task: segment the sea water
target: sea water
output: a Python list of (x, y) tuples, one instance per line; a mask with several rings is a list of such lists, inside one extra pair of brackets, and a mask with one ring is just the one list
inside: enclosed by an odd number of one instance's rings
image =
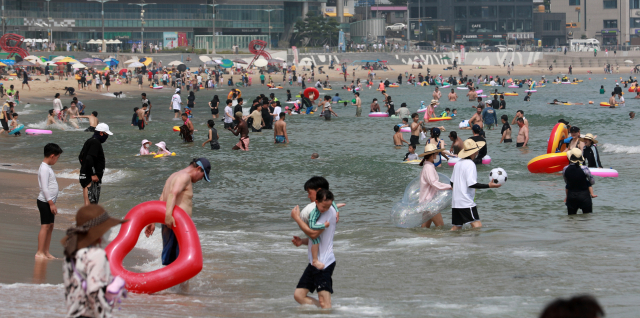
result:
[[(362, 89), (363, 117), (356, 119), (354, 106), (332, 105), (339, 117), (327, 122), (315, 116), (286, 116), (290, 145), (273, 144), (273, 130), (250, 134), (250, 152), (230, 150), (239, 139), (223, 129), (221, 119), (215, 120), (222, 150), (214, 151), (200, 145), (207, 137), (206, 121), (212, 118), (207, 103), (216, 94), (221, 98), (221, 116), (228, 88), (197, 92), (193, 120), (196, 130), (194, 144), (181, 144), (169, 108), (172, 89), (148, 92), (152, 105), (152, 121), (143, 132), (130, 125), (133, 108), (142, 105), (134, 92), (120, 99), (103, 96), (95, 100), (80, 97), (89, 111), (98, 110), (100, 121), (108, 124), (114, 133), (104, 145), (107, 167), (100, 203), (114, 216), (123, 217), (135, 204), (158, 199), (167, 177), (198, 157), (207, 157), (212, 164), (211, 183), (195, 183), (193, 218), (200, 237), (204, 259), (204, 270), (190, 282), (189, 293), (175, 288), (152, 295), (133, 295), (123, 303), (117, 316), (147, 317), (152, 316), (298, 317), (314, 315), (337, 317), (534, 317), (552, 299), (586, 293), (595, 295), (611, 317), (636, 317), (639, 309), (640, 288), (637, 284), (640, 247), (637, 243), (638, 170), (637, 161), (640, 151), (637, 120), (630, 120), (627, 114), (639, 103), (627, 92), (626, 108), (608, 109), (597, 105), (611, 96), (597, 94), (601, 84), (609, 93), (615, 85), (613, 77), (595, 76), (578, 85), (546, 85), (524, 103), (524, 89), (500, 88), (499, 91), (518, 91), (520, 96), (506, 98), (507, 110), (496, 110), (498, 119), (506, 113), (511, 121), (517, 109), (523, 110), (530, 124), (529, 148), (515, 148), (515, 143), (499, 144), (500, 129), (486, 131), (488, 151), (493, 160), (490, 166), (478, 166), (478, 182), (488, 182), (490, 169), (502, 166), (511, 176), (502, 188), (477, 191), (476, 200), (484, 228), (449, 233), (450, 212), (444, 212), (445, 229), (402, 229), (393, 227), (388, 216), (394, 203), (401, 199), (406, 186), (420, 171), (420, 166), (400, 164), (407, 148), (393, 148), (393, 127), (400, 119), (366, 117), (370, 101), (382, 95), (374, 89)], [(306, 248), (296, 248), (290, 242), (293, 235), (303, 235), (289, 215), (292, 207), (309, 203), (302, 184), (316, 174), (327, 178), (338, 202), (348, 203), (341, 209), (334, 244), (337, 262), (333, 278), (333, 310), (327, 312), (295, 303), (292, 294), (307, 262)], [(564, 183), (560, 174), (529, 174), (526, 165), (529, 160), (545, 153), (550, 131), (560, 117), (598, 137), (602, 165), (619, 170), (620, 178), (596, 178), (593, 215), (568, 216), (564, 202)], [(36, 172), (46, 143), (56, 142), (65, 150), (55, 170), (59, 178), (77, 178), (79, 150), (90, 134), (67, 127), (53, 127), (53, 135), (0, 138), (0, 161), (5, 169)], [(63, 285), (38, 285), (21, 283), (0, 285), (1, 316), (64, 316)], [(458, 102), (448, 102), (446, 89), (437, 114), (447, 107), (459, 110), (453, 121), (437, 123), (447, 128), (441, 135), (449, 147), (448, 132), (454, 130), (465, 140), (472, 132), (458, 129), (458, 123), (476, 111), (460, 89)], [(388, 90), (397, 108), (405, 101), (414, 112), (423, 100), (430, 100), (433, 87), (402, 86)], [(52, 105), (50, 100), (33, 99), (27, 113), (19, 119), (28, 127), (40, 127)], [(136, 157), (142, 140), (164, 141), (178, 156), (166, 158)], [(64, 190), (60, 202), (71, 215), (82, 203), (79, 184)], [(247, 106), (258, 93), (274, 93), (283, 102), (287, 91), (255, 86), (241, 89)], [(141, 237), (137, 246), (159, 257), (162, 243), (157, 231), (151, 238)], [(160, 268), (160, 260), (152, 258), (131, 270), (148, 271)], [(554, 98), (586, 104), (581, 106), (548, 105)], [(344, 90), (326, 91), (350, 100), (353, 94)], [(437, 170), (450, 176), (452, 168), (446, 165)], [(320, 153), (317, 160), (309, 159), (313, 152)], [(61, 251), (53, 241), (52, 253)], [(300, 89), (288, 87), (295, 96)], [(514, 139), (519, 128), (512, 126)]]

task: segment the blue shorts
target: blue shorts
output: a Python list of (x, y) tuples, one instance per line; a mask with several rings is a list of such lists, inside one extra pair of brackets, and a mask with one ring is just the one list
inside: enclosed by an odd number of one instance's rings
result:
[(276, 137), (275, 135), (275, 139), (276, 143), (285, 143), (286, 139), (285, 140), (285, 136), (281, 135), (277, 135)]
[(176, 260), (179, 254), (179, 247), (178, 242), (172, 229), (163, 224), (161, 228), (162, 230), (163, 248), (161, 257), (162, 265), (168, 265), (172, 263), (172, 262)]

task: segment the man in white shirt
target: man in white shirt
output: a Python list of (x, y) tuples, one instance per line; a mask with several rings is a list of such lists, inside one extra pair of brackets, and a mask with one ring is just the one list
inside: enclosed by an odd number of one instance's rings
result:
[(181, 116), (181, 105), (182, 103), (180, 95), (180, 89), (175, 89), (175, 93), (172, 97), (171, 101), (171, 105), (170, 109), (173, 109), (174, 113), (174, 118), (180, 118)]
[(234, 127), (233, 122), (234, 115), (233, 112), (232, 101), (231, 99), (227, 99), (226, 101), (226, 105), (224, 113), (224, 128), (226, 129)]
[(500, 187), (502, 185), (494, 183), (484, 184), (477, 183), (477, 174), (476, 165), (473, 160), (475, 159), (479, 151), (486, 143), (482, 141), (477, 142), (471, 139), (464, 140), (464, 149), (458, 153), (459, 160), (455, 165), (451, 176), (452, 194), (452, 231), (461, 229), (466, 224), (470, 223), (472, 228), (478, 228), (482, 226), (474, 199), (475, 197), (475, 189), (494, 188)]
[[(292, 242), (296, 247), (303, 245), (308, 245), (308, 261), (307, 266), (297, 285), (294, 294), (294, 299), (300, 304), (304, 304), (315, 305), (324, 309), (331, 308), (332, 280), (332, 275), (335, 268), (336, 260), (333, 251), (333, 239), (339, 216), (333, 204), (326, 212), (322, 213), (315, 224), (323, 224), (328, 221), (330, 225), (323, 230), (314, 230), (309, 227), (307, 222), (302, 220), (299, 207), (297, 206), (292, 210), (291, 215), (301, 229), (308, 237), (303, 239), (294, 235)], [(316, 194), (320, 189), (328, 191), (329, 185), (326, 179), (322, 177), (315, 176), (308, 180), (304, 186), (312, 203), (307, 206), (304, 210), (315, 208)], [(320, 238), (318, 254), (318, 260), (325, 265), (324, 269), (320, 270), (310, 264), (313, 260), (311, 250), (309, 243), (309, 238), (313, 239)], [(318, 299), (312, 298), (308, 296), (309, 292), (313, 293), (316, 289), (318, 292)]]

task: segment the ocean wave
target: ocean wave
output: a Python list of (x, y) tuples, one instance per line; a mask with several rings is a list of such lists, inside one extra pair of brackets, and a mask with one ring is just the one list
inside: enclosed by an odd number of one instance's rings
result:
[[(101, 94), (102, 96), (115, 97), (117, 97), (112, 93), (114, 92), (108, 92), (110, 93), (105, 93)], [(120, 98), (126, 98), (127, 96), (126, 94), (122, 94), (121, 93)]]
[[(106, 168), (103, 177), (102, 182), (108, 184), (115, 183), (125, 178), (129, 175), (125, 170), (113, 169)], [(77, 169), (66, 169), (55, 173), (56, 178), (69, 179), (78, 179), (79, 175), (79, 168)], [(5, 163), (9, 166), (4, 166), (0, 165), (0, 169), (7, 170), (22, 172), (32, 174), (37, 174), (39, 169), (32, 169), (22, 168), (15, 164), (11, 163)]]
[(76, 129), (64, 123), (60, 123), (58, 122), (55, 124), (51, 125), (47, 125), (47, 122), (48, 121), (44, 120), (36, 123), (27, 124), (26, 126), (27, 128), (40, 129), (54, 129), (66, 131), (74, 131), (78, 129)]
[(602, 146), (603, 152), (614, 153), (639, 154), (640, 152), (640, 146), (629, 146), (613, 144), (603, 144)]

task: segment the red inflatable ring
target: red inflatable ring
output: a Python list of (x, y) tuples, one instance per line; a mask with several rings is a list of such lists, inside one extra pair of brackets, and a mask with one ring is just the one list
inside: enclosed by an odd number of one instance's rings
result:
[(195, 276), (202, 270), (203, 260), (200, 242), (195, 226), (190, 217), (179, 206), (174, 208), (173, 215), (176, 225), (173, 229), (179, 245), (179, 256), (173, 263), (160, 269), (146, 273), (136, 273), (125, 270), (122, 264), (125, 257), (135, 246), (139, 236), (146, 225), (153, 223), (164, 223), (166, 207), (166, 202), (158, 201), (148, 201), (140, 204), (132, 208), (124, 218), (130, 221), (123, 224), (117, 236), (105, 249), (107, 257), (110, 262), (110, 268), (113, 276), (120, 276), (125, 280), (127, 290), (134, 293), (145, 293), (149, 294), (164, 290), (188, 280)]
[(314, 93), (314, 97), (313, 100), (316, 100), (319, 96), (319, 92), (316, 88), (312, 87), (309, 87), (304, 90), (303, 95), (308, 98), (310, 93)]

